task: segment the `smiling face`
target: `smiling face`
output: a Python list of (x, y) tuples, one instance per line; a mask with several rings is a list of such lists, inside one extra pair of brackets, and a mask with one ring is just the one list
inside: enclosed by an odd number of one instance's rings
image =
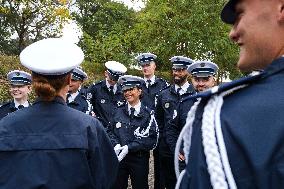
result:
[(71, 79), (71, 83), (69, 85), (69, 91), (70, 93), (74, 93), (77, 92), (80, 87), (81, 87), (82, 81), (78, 80), (75, 80)]
[(229, 36), (240, 48), (238, 67), (243, 71), (249, 71), (261, 69), (265, 68), (269, 64), (276, 58), (282, 55), (284, 50), (283, 29), (283, 1), (275, 0), (239, 0), (235, 8), (237, 14), (237, 18), (232, 28)]
[(174, 83), (180, 86), (181, 86), (186, 82), (189, 75), (187, 69), (185, 68), (173, 68), (172, 71)]
[(136, 87), (132, 87), (134, 88), (127, 89), (123, 91), (124, 96), (128, 103), (132, 106), (136, 105), (136, 103), (137, 105), (140, 99), (140, 96), (142, 92), (142, 90)]
[(31, 86), (29, 85), (10, 85), (10, 87), (9, 91), (12, 97), (18, 101), (27, 101), (28, 97), (28, 95), (31, 91)]
[(194, 88), (197, 92), (200, 92), (213, 87), (214, 85), (215, 87), (215, 78), (213, 76), (203, 77), (199, 77), (193, 76), (191, 80), (192, 82), (192, 84)]

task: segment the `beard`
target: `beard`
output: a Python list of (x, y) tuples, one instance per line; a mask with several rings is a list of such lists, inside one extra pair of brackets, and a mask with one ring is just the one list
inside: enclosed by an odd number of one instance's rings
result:
[(178, 85), (182, 84), (183, 83), (187, 80), (187, 75), (183, 76), (174, 78), (174, 83)]

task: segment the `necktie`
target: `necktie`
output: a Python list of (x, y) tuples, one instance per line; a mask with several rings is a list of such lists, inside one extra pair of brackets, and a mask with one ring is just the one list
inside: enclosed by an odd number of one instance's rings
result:
[(150, 92), (150, 90), (151, 80), (147, 80), (147, 85), (148, 83), (147, 88), (149, 94)]
[(131, 107), (130, 110), (130, 118), (133, 119), (134, 117), (135, 108)]
[(180, 90), (183, 88), (179, 87), (177, 90), (177, 93), (180, 97)]
[(109, 90), (112, 94), (114, 94), (114, 90), (113, 92), (114, 87), (112, 85), (111, 87), (110, 85)]
[(66, 102), (69, 103), (69, 98), (72, 96), (70, 95), (72, 94), (68, 93), (66, 98)]
[(21, 109), (25, 107), (23, 105), (19, 105), (18, 108), (19, 109)]

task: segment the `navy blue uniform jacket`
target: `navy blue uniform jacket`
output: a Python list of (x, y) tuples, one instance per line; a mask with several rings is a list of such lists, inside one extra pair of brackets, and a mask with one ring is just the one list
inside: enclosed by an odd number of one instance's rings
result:
[(91, 115), (92, 109), (92, 107), (90, 103), (87, 99), (84, 92), (79, 91), (79, 94), (75, 97), (74, 101), (67, 103), (68, 106), (77, 110), (85, 113)]
[(136, 134), (135, 130), (140, 132), (138, 133), (143, 133), (143, 131), (146, 131), (151, 119), (151, 115), (154, 116), (152, 111), (148, 108), (141, 104), (140, 112), (137, 116), (135, 115), (133, 119), (130, 119), (129, 113), (127, 108), (127, 104), (116, 109), (115, 111), (114, 120), (109, 129), (109, 134), (111, 137), (114, 146), (119, 143), (121, 146), (128, 145), (129, 152), (137, 152), (139, 151), (146, 152), (156, 147), (158, 134), (158, 127), (155, 121), (153, 121), (149, 128), (148, 133), (142, 137)]
[(187, 89), (187, 92), (182, 95), (177, 94), (174, 85), (172, 85), (162, 91), (161, 92), (157, 97), (156, 112), (155, 112), (159, 128), (160, 140), (159, 148), (160, 152), (164, 154), (164, 155), (168, 155), (172, 156), (173, 155), (170, 150), (168, 143), (166, 141), (166, 127), (168, 127), (168, 122), (173, 119), (173, 114), (175, 109), (176, 109), (179, 102), (182, 98), (189, 96), (195, 93), (194, 89), (193, 88), (191, 84)]
[(113, 111), (115, 107), (119, 106), (124, 103), (124, 99), (123, 94), (121, 90), (121, 86), (119, 85), (117, 86), (117, 90), (115, 94), (109, 91), (109, 90), (106, 84), (106, 80), (102, 80), (102, 81), (90, 86), (88, 90), (89, 96), (92, 96), (91, 97), (90, 101), (93, 107), (93, 110), (97, 118), (101, 121), (104, 127), (107, 127), (112, 120), (113, 116)]
[(0, 110), (0, 119), (1, 119), (11, 113), (17, 111), (15, 110), (19, 110), (15, 107), (14, 101), (9, 101), (1, 105)]
[[(284, 188), (284, 97), (284, 56), (272, 62), (264, 71), (259, 78), (252, 82), (248, 81), (249, 86), (241, 89), (229, 95), (224, 97), (224, 103), (221, 110), (221, 125), (229, 161), (236, 184), (238, 189), (280, 189)], [(197, 117), (193, 125), (193, 129), (192, 140), (188, 164), (186, 169), (187, 171), (183, 180), (180, 188), (185, 189), (203, 189), (212, 188), (209, 176), (207, 169), (201, 135), (201, 123), (204, 101), (197, 111)]]
[(169, 85), (166, 80), (159, 78), (157, 78), (156, 76), (155, 81), (148, 89), (145, 82), (143, 82), (142, 87), (143, 95), (141, 100), (143, 104), (153, 110), (155, 109), (155, 98), (159, 93), (160, 91), (168, 86), (170, 86)]
[(0, 120), (0, 189), (38, 189), (42, 188), (51, 189), (105, 189), (110, 188), (115, 179), (118, 167), (118, 161), (110, 141), (107, 136), (101, 124), (97, 119), (78, 111), (68, 107), (62, 98), (58, 97), (51, 102), (36, 101), (33, 106), (24, 109), (18, 110), (16, 114), (11, 114)]

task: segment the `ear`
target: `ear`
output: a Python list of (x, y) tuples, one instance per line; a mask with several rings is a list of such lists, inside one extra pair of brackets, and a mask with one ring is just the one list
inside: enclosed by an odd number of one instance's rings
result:
[(106, 70), (104, 73), (105, 78), (109, 77), (108, 76), (108, 72)]
[(279, 4), (278, 8), (279, 12), (278, 10), (279, 14), (279, 17), (278, 18), (281, 23), (284, 23), (284, 0), (278, 0)]
[(72, 78), (71, 74), (72, 73), (68, 74), (67, 79), (67, 84), (70, 85), (71, 83), (71, 78)]

